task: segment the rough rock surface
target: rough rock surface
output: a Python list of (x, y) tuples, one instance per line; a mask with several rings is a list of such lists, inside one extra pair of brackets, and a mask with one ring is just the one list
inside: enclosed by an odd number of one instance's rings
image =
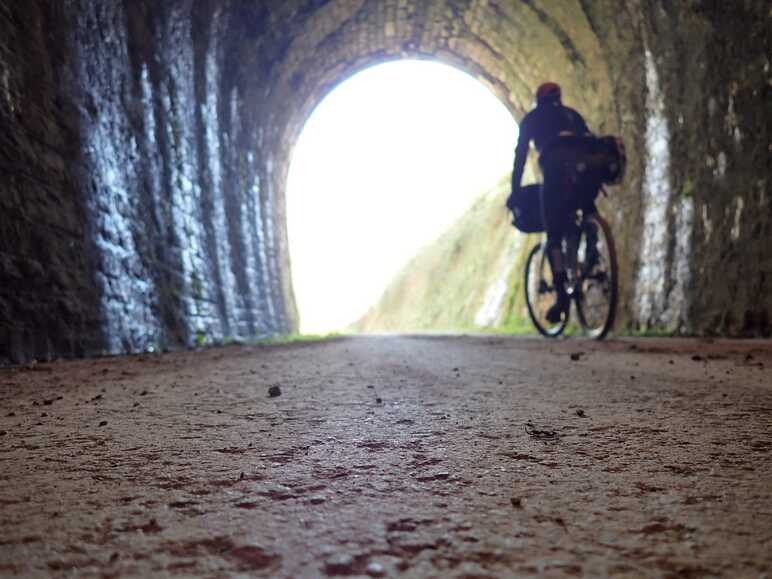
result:
[[(307, 577), (334, 576), (475, 577), (760, 577), (772, 570), (772, 391), (770, 342), (685, 340), (549, 341), (527, 338), (422, 336), (345, 339), (312, 344), (224, 348), (200, 352), (43, 364), (0, 371), (0, 576), (223, 576)], [(281, 386), (282, 397), (269, 397), (270, 386)]]

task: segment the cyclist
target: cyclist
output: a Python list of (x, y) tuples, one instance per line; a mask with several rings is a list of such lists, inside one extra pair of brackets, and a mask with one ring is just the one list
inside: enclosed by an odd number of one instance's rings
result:
[(535, 94), (536, 106), (522, 119), (516, 148), (512, 180), (512, 192), (519, 190), (530, 143), (534, 141), (543, 175), (541, 198), (542, 215), (547, 235), (547, 253), (557, 294), (556, 303), (549, 308), (546, 316), (549, 323), (558, 323), (571, 303), (565, 287), (567, 276), (561, 248), (561, 239), (566, 235), (572, 234), (576, 228), (575, 218), (576, 210), (583, 205), (593, 207), (598, 188), (593, 191), (577, 191), (576, 167), (587, 147), (587, 138), (592, 136), (582, 116), (574, 110), (561, 104), (561, 87), (552, 81), (539, 86)]

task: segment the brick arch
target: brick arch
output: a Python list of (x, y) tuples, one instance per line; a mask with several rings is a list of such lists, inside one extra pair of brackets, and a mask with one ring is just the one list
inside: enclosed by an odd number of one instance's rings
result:
[(377, 2), (328, 2), (305, 18), (299, 33), (287, 47), (273, 72), (273, 86), (267, 104), (275, 123), (284, 127), (278, 138), (280, 149), (285, 149), (285, 141), (294, 141), (311, 111), (332, 88), (361, 69), (378, 63), (401, 58), (433, 59), (460, 68), (486, 84), (519, 118), (531, 107), (534, 87), (548, 78), (563, 84), (567, 100), (586, 113), (592, 125), (614, 125), (612, 87), (603, 51), (579, 2), (549, 14), (533, 2), (513, 3), (479, 1), (449, 2), (438, 0), (407, 3), (395, 0)]
[[(244, 101), (270, 112), (267, 118), (261, 115), (262, 147), (270, 164), (270, 175), (265, 175), (278, 199), (276, 221), (281, 229), (278, 241), (284, 272), (289, 270), (285, 223), (284, 196), (292, 149), (304, 124), (317, 104), (336, 86), (359, 71), (372, 65), (402, 58), (429, 59), (454, 66), (470, 74), (484, 84), (510, 109), (517, 120), (531, 107), (533, 88), (546, 79), (558, 80), (563, 86), (567, 101), (583, 112), (592, 126), (604, 132), (619, 131), (620, 123), (615, 109), (614, 92), (604, 51), (587, 14), (579, 3), (554, 6), (548, 11), (535, 2), (488, 2), (484, 1), (450, 2), (439, 0), (406, 3), (399, 0), (359, 1), (318, 3), (320, 7), (294, 13), (282, 28), (296, 31), (271, 63), (270, 89), (259, 83), (249, 87)], [(287, 296), (292, 293), (287, 273), (283, 282)], [(634, 144), (629, 154), (636, 155)]]

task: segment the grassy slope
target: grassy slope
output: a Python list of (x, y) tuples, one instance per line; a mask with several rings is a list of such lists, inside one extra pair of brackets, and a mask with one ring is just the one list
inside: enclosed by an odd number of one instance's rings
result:
[(392, 281), (377, 304), (351, 328), (356, 331), (461, 330), (465, 331), (482, 329), (474, 320), (490, 288), (505, 275), (507, 291), (497, 310), (496, 321), (484, 329), (513, 331), (531, 329), (524, 308), (521, 285), (523, 262), (534, 241), (516, 231), (510, 224), (510, 215), (504, 206), (510, 178), (506, 177), (491, 191), (479, 199), (459, 220), (434, 243), (421, 251)]

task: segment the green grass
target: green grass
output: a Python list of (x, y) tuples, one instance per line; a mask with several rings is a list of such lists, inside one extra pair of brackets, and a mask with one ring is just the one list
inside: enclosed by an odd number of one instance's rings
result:
[[(420, 251), (389, 285), (376, 305), (351, 327), (351, 331), (420, 331), (424, 330), (461, 332), (502, 332), (523, 333), (530, 330), (521, 287), (523, 264), (534, 241), (515, 231), (510, 222), (510, 213), (503, 207), (509, 188), (508, 176), (491, 191), (481, 197), (464, 215), (433, 243)], [(480, 327), (475, 321), (476, 315), (483, 305), (488, 291), (502, 276), (508, 266), (512, 267), (505, 282), (508, 289), (493, 325)]]
[(513, 320), (505, 324), (491, 328), (488, 331), (495, 334), (516, 335), (538, 335), (537, 331), (530, 321), (525, 319), (519, 318), (520, 319)]
[(345, 334), (335, 332), (325, 334), (293, 334), (282, 336), (277, 336), (250, 341), (249, 344), (254, 345), (282, 345), (299, 343), (316, 342), (324, 341), (344, 337)]

